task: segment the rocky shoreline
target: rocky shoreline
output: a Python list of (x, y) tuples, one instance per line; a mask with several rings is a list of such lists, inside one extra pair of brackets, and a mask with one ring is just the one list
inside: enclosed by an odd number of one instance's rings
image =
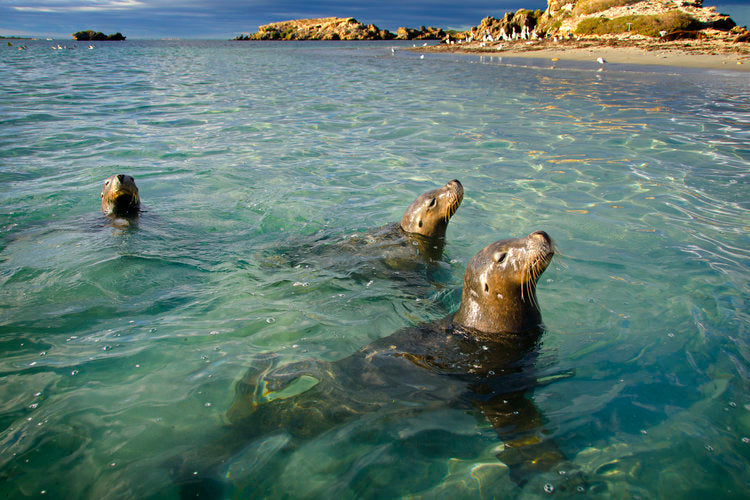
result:
[(750, 68), (750, 34), (746, 27), (738, 27), (729, 16), (720, 13), (713, 7), (703, 7), (702, 0), (548, 0), (547, 9), (534, 11), (522, 9), (497, 18), (489, 16), (469, 30), (459, 32), (424, 26), (416, 29), (400, 27), (395, 34), (371, 24), (366, 25), (353, 18), (300, 19), (262, 25), (256, 33), (237, 36), (234, 40), (440, 40), (442, 44), (411, 49), (428, 52), (460, 52), (499, 55), (522, 55), (532, 57), (583, 59), (597, 52), (610, 54), (613, 59), (640, 62), (646, 64), (669, 64), (679, 58), (681, 65), (701, 67), (718, 67), (733, 64), (739, 69)]

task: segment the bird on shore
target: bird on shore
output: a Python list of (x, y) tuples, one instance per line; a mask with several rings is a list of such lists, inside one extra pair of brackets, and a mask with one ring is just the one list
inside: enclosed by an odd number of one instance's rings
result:
[(598, 63), (601, 64), (605, 64), (607, 61), (601, 57), (598, 57), (597, 60)]

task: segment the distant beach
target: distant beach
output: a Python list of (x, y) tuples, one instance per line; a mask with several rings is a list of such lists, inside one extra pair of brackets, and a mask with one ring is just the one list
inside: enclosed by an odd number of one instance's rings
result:
[(417, 51), (470, 53), (499, 56), (537, 58), (555, 60), (595, 61), (600, 58), (609, 63), (644, 65), (662, 65), (695, 68), (750, 71), (750, 48), (744, 44), (728, 43), (712, 40), (697, 40), (666, 42), (641, 38), (614, 38), (610, 39), (590, 39), (555, 41), (551, 39), (538, 40), (531, 43), (524, 41), (488, 43), (476, 41), (470, 43), (447, 45), (443, 44), (413, 49)]

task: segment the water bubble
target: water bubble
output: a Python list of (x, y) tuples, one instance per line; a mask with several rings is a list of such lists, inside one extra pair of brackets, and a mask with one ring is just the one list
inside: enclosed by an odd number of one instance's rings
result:
[(46, 490), (41, 490), (40, 493), (41, 495), (45, 495), (46, 494)]
[(39, 396), (43, 393), (40, 392), (38, 392), (33, 395), (37, 397)]
[(577, 492), (582, 493), (585, 491), (585, 487), (580, 485), (576, 487)]
[(560, 475), (566, 475), (567, 473), (567, 471), (563, 470), (559, 470), (558, 473)]
[(642, 430), (640, 431), (642, 435), (647, 435), (648, 431), (647, 433), (647, 430), (643, 429), (645, 430)]
[(71, 372), (72, 377), (73, 376), (75, 376), (79, 374), (79, 370), (76, 369)]
[(155, 328), (150, 328), (149, 331), (149, 333), (153, 333), (156, 332), (157, 329)]
[(488, 346), (484, 345), (482, 347), (483, 350), (487, 351), (489, 349)]
[(140, 368), (140, 364), (136, 364), (135, 366), (136, 368)]
[(209, 332), (209, 335), (218, 335), (220, 332), (216, 330), (213, 330)]
[(265, 321), (266, 323), (271, 324), (275, 322), (276, 321), (275, 318), (271, 317), (267, 317)]
[(297, 281), (299, 282), (294, 282), (292, 286), (296, 287), (300, 286), (305, 287), (309, 286), (309, 283), (307, 282), (301, 282)]
[(740, 440), (744, 443), (749, 444), (750, 442), (750, 438), (746, 437), (744, 437)]
[(34, 366), (38, 363), (35, 361), (31, 362), (30, 361), (29, 366)]
[(490, 376), (495, 375), (495, 372), (493, 370), (489, 370), (491, 371), (488, 371), (488, 373)]
[(373, 284), (373, 280), (370, 280), (366, 285), (366, 287), (368, 287), (372, 285)]
[(713, 452), (714, 450), (714, 449), (710, 444), (706, 444), (705, 447), (705, 449), (709, 452)]
[(544, 489), (545, 493), (550, 494), (552, 494), (554, 491), (554, 487), (552, 484), (548, 483), (544, 485)]
[(46, 356), (47, 352), (45, 351), (44, 351), (40, 353), (40, 357), (42, 357)]
[(29, 408), (34, 409), (35, 409), (40, 405), (37, 403), (31, 403), (33, 404), (29, 405)]
[(130, 320), (129, 323), (129, 324), (133, 324), (136, 322), (134, 320)]
[(206, 407), (211, 407), (212, 405), (212, 403), (208, 402), (207, 402), (203, 405)]
[(102, 350), (105, 351), (111, 350), (113, 348), (109, 345), (106, 345), (102, 347)]
[(200, 359), (203, 360), (207, 360), (208, 358), (208, 356), (204, 355), (202, 355)]
[(290, 347), (295, 348), (299, 347), (298, 346), (298, 344), (294, 344)]
[(116, 466), (116, 462), (113, 462), (109, 464), (111, 466), (109, 467), (114, 467)]
[(733, 408), (737, 407), (737, 404), (735, 402), (731, 401), (730, 403), (729, 401), (729, 406)]

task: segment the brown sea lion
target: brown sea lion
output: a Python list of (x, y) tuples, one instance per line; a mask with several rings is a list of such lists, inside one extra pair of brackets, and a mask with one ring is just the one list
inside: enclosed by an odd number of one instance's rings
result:
[(101, 194), (101, 210), (105, 215), (117, 217), (132, 217), (138, 214), (140, 207), (140, 199), (138, 189), (132, 176), (121, 174), (115, 174), (106, 179)]
[[(294, 438), (310, 438), (368, 412), (405, 418), (424, 411), (450, 407), (480, 411), (507, 442), (506, 448), (519, 449), (540, 424), (538, 412), (524, 394), (536, 382), (529, 382), (523, 377), (543, 327), (536, 297), (536, 282), (554, 256), (553, 242), (545, 232), (537, 231), (523, 238), (502, 240), (492, 243), (477, 253), (466, 267), (461, 305), (455, 315), (436, 322), (403, 329), (377, 341), (336, 362), (308, 361), (276, 366), (279, 358), (272, 356), (258, 361), (236, 385), (236, 397), (227, 415), (239, 437), (233, 437), (231, 442), (241, 442), (282, 431)], [(532, 453), (507, 455), (509, 464), (525, 471), (553, 463), (560, 458), (555, 448), (536, 447)]]
[(459, 207), (463, 198), (463, 187), (457, 179), (453, 179), (444, 186), (440, 188), (428, 191), (422, 194), (413, 201), (406, 210), (399, 225), (402, 230), (408, 233), (418, 234), (427, 238), (439, 238), (444, 237), (449, 220)]
[(400, 222), (396, 222), (360, 233), (344, 236), (329, 232), (313, 236), (310, 241), (296, 242), (291, 246), (275, 245), (272, 252), (267, 253), (266, 262), (286, 262), (294, 266), (302, 265), (320, 268), (342, 268), (354, 274), (370, 277), (389, 274), (394, 271), (423, 269), (424, 265), (441, 259), (447, 225), (461, 204), (464, 190), (460, 182), (454, 179), (442, 187), (425, 192), (415, 199), (407, 208)]

